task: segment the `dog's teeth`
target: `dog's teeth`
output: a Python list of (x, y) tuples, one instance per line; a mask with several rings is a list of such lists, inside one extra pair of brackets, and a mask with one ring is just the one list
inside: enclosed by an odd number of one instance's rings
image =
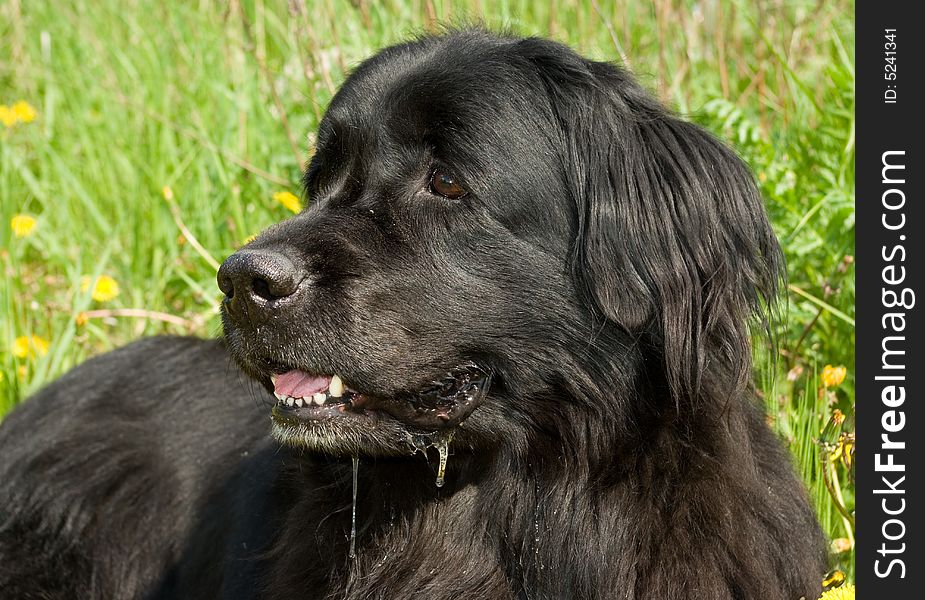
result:
[(331, 379), (328, 391), (331, 397), (338, 398), (342, 397), (344, 390), (344, 385), (342, 380), (340, 376), (335, 374)]
[(276, 381), (277, 379), (277, 375), (275, 374), (271, 374), (270, 377), (271, 383), (275, 386)]
[(286, 397), (285, 395), (278, 392), (274, 392), (275, 397), (279, 400), (282, 401), (284, 401)]
[(303, 398), (300, 397), (295, 399), (295, 404), (299, 407), (303, 407)]
[(326, 397), (325, 393), (321, 392), (316, 392), (318, 393), (313, 394), (313, 400), (314, 404), (320, 406), (324, 404)]

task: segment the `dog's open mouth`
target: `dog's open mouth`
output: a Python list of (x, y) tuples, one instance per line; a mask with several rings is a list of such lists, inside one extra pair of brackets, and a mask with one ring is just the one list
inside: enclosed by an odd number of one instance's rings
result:
[(273, 410), (273, 417), (281, 425), (299, 425), (323, 420), (353, 418), (377, 420), (385, 414), (413, 427), (426, 431), (433, 431), (455, 427), (468, 417), (487, 395), (491, 382), (491, 373), (479, 366), (469, 363), (453, 368), (442, 377), (417, 391), (386, 397), (355, 390), (339, 375), (315, 375), (296, 369), (270, 376), (277, 402)]

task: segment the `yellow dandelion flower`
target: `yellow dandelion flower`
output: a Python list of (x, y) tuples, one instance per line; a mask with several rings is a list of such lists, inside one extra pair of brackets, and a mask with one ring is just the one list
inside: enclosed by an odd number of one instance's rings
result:
[(28, 123), (34, 121), (37, 116), (37, 111), (27, 102), (22, 100), (15, 103), (11, 108), (11, 110), (19, 122)]
[(47, 355), (49, 348), (49, 342), (43, 338), (33, 335), (31, 338), (32, 344), (39, 356), (43, 356)]
[(81, 327), (87, 323), (89, 319), (87, 313), (82, 311), (76, 315), (75, 322), (76, 326)]
[(849, 470), (852, 466), (854, 456), (855, 434), (843, 432), (839, 435), (838, 442), (827, 447), (829, 451), (829, 459), (833, 462), (841, 461)]
[(0, 121), (6, 128), (10, 128), (14, 126), (17, 122), (18, 118), (13, 110), (9, 107), (5, 105), (0, 105)]
[(856, 590), (854, 585), (848, 584), (838, 588), (831, 589), (823, 593), (819, 600), (855, 600), (856, 596)]
[(162, 194), (165, 200), (169, 201), (173, 199), (174, 195), (172, 190), (170, 186), (165, 185), (162, 189)]
[(846, 467), (850, 469), (853, 463), (855, 448), (855, 433), (846, 433), (841, 435), (840, 438), (839, 443), (842, 449), (841, 458)]
[(84, 276), (81, 280), (81, 292), (85, 293), (92, 288), (91, 297), (98, 302), (106, 302), (113, 299), (118, 296), (120, 291), (119, 286), (115, 279), (107, 275), (101, 275), (94, 282), (90, 276)]
[(49, 342), (39, 336), (34, 335), (30, 336), (22, 336), (15, 338), (11, 351), (14, 357), (22, 359), (29, 358), (33, 358), (37, 355), (44, 356), (48, 353), (49, 346)]
[(25, 336), (20, 336), (14, 340), (12, 348), (12, 354), (18, 358), (25, 358), (29, 355), (30, 347), (29, 349), (30, 343), (29, 337)]
[(273, 193), (273, 199), (280, 204), (293, 213), (299, 213), (302, 209), (302, 205), (300, 199), (295, 195), (287, 191)]
[(825, 575), (822, 584), (823, 588), (828, 588), (841, 586), (845, 581), (845, 574), (841, 570), (835, 569)]
[(23, 238), (31, 234), (36, 225), (36, 219), (30, 215), (22, 214), (18, 214), (11, 218), (10, 225), (15, 237), (19, 238)]
[(847, 368), (844, 366), (833, 367), (832, 365), (826, 365), (823, 369), (821, 377), (824, 387), (836, 387), (842, 383), (845, 379), (847, 374)]

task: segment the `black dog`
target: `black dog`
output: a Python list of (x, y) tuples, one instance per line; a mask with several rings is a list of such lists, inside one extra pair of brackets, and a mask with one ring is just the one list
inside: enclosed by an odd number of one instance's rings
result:
[(318, 132), (317, 147), (304, 180), (311, 207), (270, 229), (226, 261), (217, 277), (224, 294), (225, 343), (173, 338), (150, 339), (87, 362), (18, 408), (0, 426), (0, 589), (4, 598), (647, 599), (814, 599), (827, 562), (822, 535), (784, 449), (768, 428), (751, 389), (749, 321), (762, 320), (777, 290), (783, 260), (749, 172), (732, 152), (701, 129), (670, 115), (620, 68), (583, 59), (555, 42), (464, 31), (390, 47), (359, 66), (332, 101)]

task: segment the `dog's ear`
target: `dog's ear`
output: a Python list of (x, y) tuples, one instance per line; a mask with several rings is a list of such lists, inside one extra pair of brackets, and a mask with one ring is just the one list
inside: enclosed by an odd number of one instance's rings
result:
[(569, 156), (564, 158), (572, 180), (577, 232), (573, 253), (573, 273), (591, 305), (608, 319), (641, 336), (651, 336), (662, 351), (666, 376), (675, 396), (696, 397), (708, 371), (710, 386), (723, 386), (713, 393), (732, 392), (746, 383), (750, 375), (750, 319), (765, 317), (778, 289), (783, 269), (782, 255), (749, 169), (732, 151), (701, 128), (678, 119), (662, 107), (625, 72), (612, 65), (588, 61), (560, 51), (552, 53), (535, 52)]

